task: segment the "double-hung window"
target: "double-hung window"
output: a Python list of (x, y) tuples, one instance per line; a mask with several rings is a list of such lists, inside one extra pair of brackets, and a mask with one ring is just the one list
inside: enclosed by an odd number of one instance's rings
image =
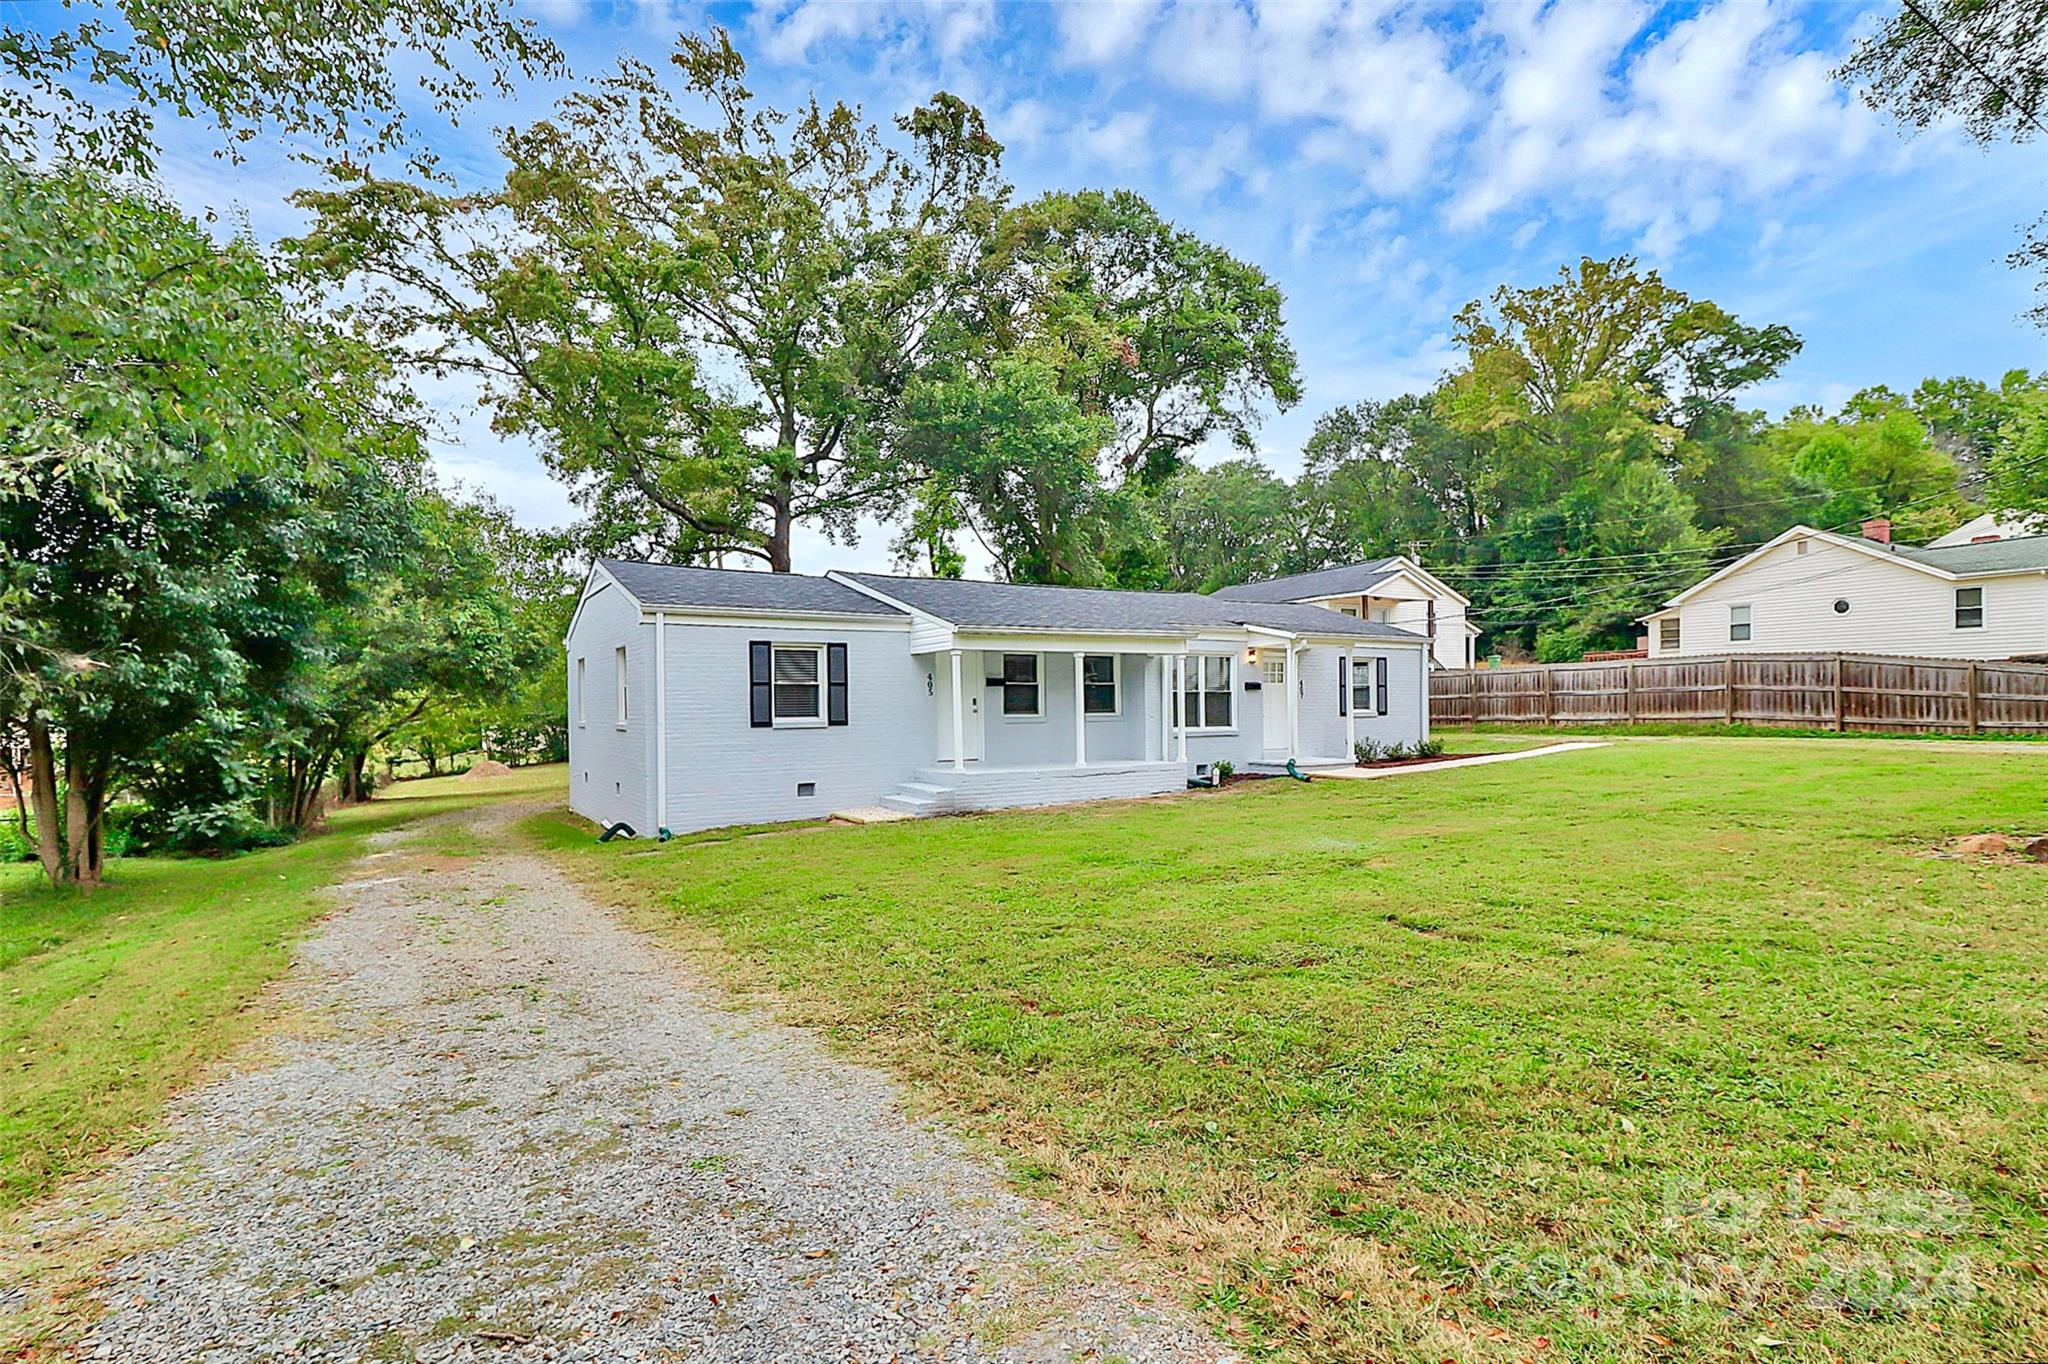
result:
[(1111, 654), (1083, 655), (1082, 666), (1083, 708), (1087, 716), (1114, 716), (1120, 713), (1118, 656)]
[(1731, 642), (1743, 642), (1752, 640), (1752, 609), (1749, 604), (1729, 606), (1729, 638)]
[(1009, 717), (1037, 717), (1043, 713), (1039, 655), (1032, 653), (1007, 653), (1002, 656), (1002, 714)]
[(823, 723), (823, 647), (814, 645), (777, 645), (773, 648), (772, 671), (773, 718), (777, 725), (807, 725)]
[(1355, 658), (1349, 661), (1350, 676), (1351, 710), (1354, 715), (1364, 716), (1373, 714), (1375, 710), (1373, 689), (1374, 679), (1374, 660), (1370, 658)]
[(620, 646), (615, 649), (616, 725), (622, 728), (626, 726), (630, 717), (630, 691), (626, 647)]
[(1234, 671), (1235, 657), (1230, 655), (1191, 655), (1186, 658), (1185, 691), (1183, 702), (1183, 724), (1188, 731), (1229, 729), (1233, 725)]
[(1674, 616), (1663, 619), (1659, 622), (1659, 647), (1661, 653), (1677, 653), (1681, 646), (1681, 623), (1679, 618)]
[(1982, 587), (1956, 588), (1955, 597), (1955, 626), (1959, 629), (1984, 628), (1984, 612), (1983, 591)]
[(587, 657), (576, 658), (575, 683), (576, 718), (579, 726), (587, 724)]

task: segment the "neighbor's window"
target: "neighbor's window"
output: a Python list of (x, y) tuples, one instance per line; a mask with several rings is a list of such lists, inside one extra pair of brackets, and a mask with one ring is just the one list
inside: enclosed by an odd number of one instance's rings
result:
[(798, 724), (821, 721), (822, 717), (822, 647), (813, 645), (776, 645), (773, 650), (772, 669), (773, 687), (772, 691), (773, 717), (777, 724)]
[(626, 725), (630, 717), (630, 693), (627, 662), (627, 650), (623, 645), (615, 648), (616, 710), (616, 724), (622, 727)]
[(1083, 659), (1083, 697), (1084, 713), (1089, 715), (1113, 716), (1119, 714), (1118, 659), (1116, 655), (1085, 655)]
[(1752, 639), (1752, 608), (1748, 604), (1729, 607), (1729, 638), (1731, 642), (1748, 641)]
[(1234, 655), (1191, 655), (1186, 658), (1186, 673), (1183, 718), (1186, 729), (1228, 729), (1233, 721)]
[(575, 693), (577, 724), (584, 725), (587, 721), (587, 657), (578, 657), (576, 661), (575, 680)]
[(1674, 617), (1665, 619), (1659, 622), (1659, 646), (1661, 652), (1677, 652), (1680, 647), (1680, 620)]
[(1351, 710), (1354, 714), (1367, 715), (1374, 713), (1373, 688), (1374, 662), (1372, 658), (1353, 658), (1350, 663)]
[(1956, 628), (1983, 628), (1984, 622), (1983, 589), (1978, 587), (1956, 589), (1956, 600), (1955, 621)]
[(1006, 716), (1039, 716), (1042, 712), (1042, 695), (1039, 671), (1039, 656), (1035, 654), (1003, 654), (1002, 691), (1002, 713)]

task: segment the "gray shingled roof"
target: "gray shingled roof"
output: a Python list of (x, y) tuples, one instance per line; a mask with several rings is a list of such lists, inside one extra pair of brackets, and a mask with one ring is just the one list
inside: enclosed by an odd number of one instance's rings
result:
[(1955, 574), (1978, 574), (2048, 569), (2048, 536), (2027, 536), (1938, 548), (1895, 547), (1899, 556)]
[(1042, 629), (1093, 632), (1176, 633), (1257, 625), (1294, 633), (1410, 641), (1423, 637), (1385, 624), (1359, 620), (1316, 606), (1233, 601), (1194, 593), (1128, 591), (853, 573), (843, 575), (955, 626), (973, 629)]
[(816, 576), (702, 568), (602, 558), (597, 562), (643, 605), (653, 607), (699, 607), (729, 610), (865, 615), (902, 615), (900, 611), (837, 582)]
[(1304, 599), (1368, 593), (1397, 570), (1399, 563), (1397, 556), (1383, 559), (1288, 576), (1270, 580), (1229, 586), (1216, 590), (1215, 596), (1238, 601), (1271, 602), (1297, 602)]

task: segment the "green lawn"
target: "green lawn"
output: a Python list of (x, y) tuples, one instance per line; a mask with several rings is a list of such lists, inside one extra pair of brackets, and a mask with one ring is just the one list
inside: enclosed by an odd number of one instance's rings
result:
[(290, 943), (328, 903), (318, 892), (340, 878), (376, 830), (477, 800), (552, 792), (561, 788), (563, 768), (532, 769), (494, 781), (404, 782), (375, 804), (337, 813), (327, 832), (294, 845), (223, 860), (179, 858), (127, 859), (113, 864), (109, 884), (91, 897), (49, 890), (32, 864), (0, 866), (0, 1118), (0, 1212), (17, 1206), (109, 1152), (127, 1147), (155, 1123), (168, 1096), (255, 1028), (252, 1004), (261, 988), (287, 965)]
[(1006, 1149), (1026, 1186), (1124, 1229), (1225, 1330), (1256, 1349), (1325, 1360), (1973, 1360), (2048, 1355), (2048, 867), (1968, 864), (1925, 855), (1952, 832), (2048, 829), (2043, 757), (1955, 745), (1852, 745), (1782, 741), (1637, 744), (1385, 782), (1260, 783), (1184, 799), (879, 826), (815, 828), (691, 846), (594, 845), (580, 822), (549, 815), (533, 827), (567, 864), (750, 993), (903, 1075), (928, 1107)]

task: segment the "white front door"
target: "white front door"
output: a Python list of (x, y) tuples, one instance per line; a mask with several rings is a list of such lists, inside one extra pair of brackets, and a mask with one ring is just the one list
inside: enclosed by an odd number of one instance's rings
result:
[[(965, 651), (961, 654), (962, 748), (965, 761), (978, 761), (984, 757), (985, 729), (983, 709), (987, 690), (983, 674), (982, 657), (980, 651)], [(953, 761), (953, 693), (950, 652), (937, 653), (933, 675), (935, 686), (938, 761)]]
[(1280, 649), (1261, 650), (1261, 695), (1263, 718), (1263, 749), (1284, 754), (1289, 750), (1287, 670), (1285, 651)]

